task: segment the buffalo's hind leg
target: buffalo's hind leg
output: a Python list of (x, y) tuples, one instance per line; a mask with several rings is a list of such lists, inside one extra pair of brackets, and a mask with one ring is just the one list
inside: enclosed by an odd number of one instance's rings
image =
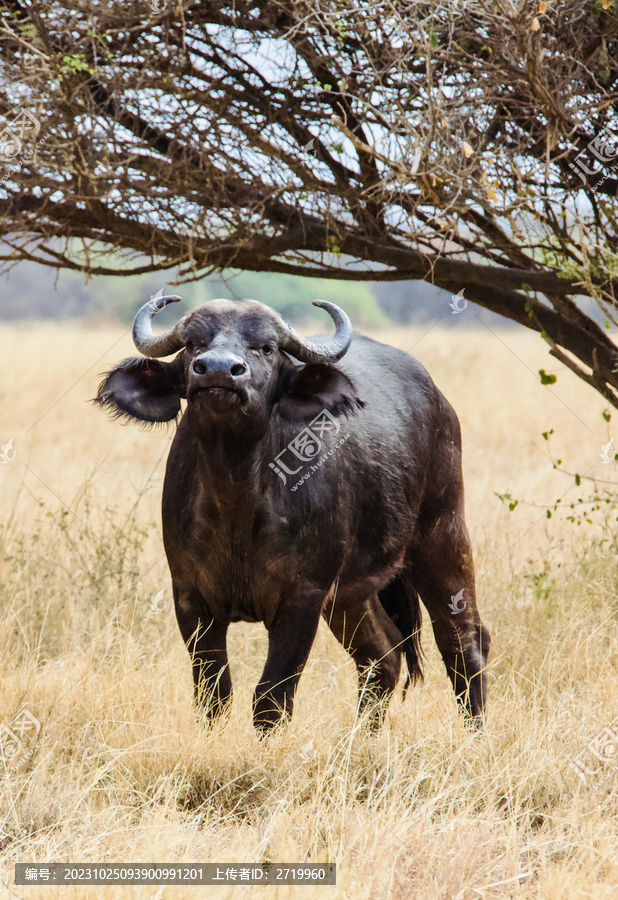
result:
[(490, 642), (489, 632), (482, 623), (476, 602), (474, 566), (469, 538), (462, 516), (451, 513), (439, 518), (434, 528), (421, 545), (416, 545), (409, 556), (410, 564), (402, 576), (405, 585), (418, 591), (431, 619), (435, 638), (453, 686), (459, 707), (473, 728), (482, 728), (487, 693), (486, 666)]
[(382, 724), (388, 703), (397, 684), (400, 672), (404, 637), (387, 613), (376, 594), (362, 601), (352, 602), (342, 596), (329, 601), (324, 611), (324, 616), (332, 632), (352, 657), (357, 668), (359, 680), (359, 707), (361, 712), (369, 711), (368, 725), (375, 730)]
[(181, 590), (174, 585), (175, 610), (179, 627), (186, 646), (191, 657), (193, 674), (195, 702), (209, 722), (229, 710), (232, 696), (232, 686), (226, 646), (227, 624), (218, 623), (209, 616), (201, 594), (196, 590)]

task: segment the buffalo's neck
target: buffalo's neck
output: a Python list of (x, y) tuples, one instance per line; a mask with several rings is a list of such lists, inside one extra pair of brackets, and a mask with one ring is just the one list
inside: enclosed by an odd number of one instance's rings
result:
[(204, 500), (212, 504), (213, 502), (228, 509), (238, 507), (246, 519), (263, 495), (262, 473), (268, 442), (266, 437), (250, 438), (233, 434), (220, 433), (210, 435), (207, 440), (201, 436), (194, 438), (194, 483), (204, 486)]
[(221, 439), (207, 443), (186, 432), (175, 448), (174, 459), (179, 465), (170, 465), (164, 504), (164, 531), (168, 556), (173, 562), (173, 575), (177, 583), (198, 588), (214, 617), (216, 610), (228, 620), (265, 621), (272, 618), (269, 602), (275, 603), (279, 582), (274, 575), (256, 580), (256, 573), (260, 571), (260, 560), (269, 553), (280, 559), (277, 526), (263, 482), (263, 467), (270, 452), (267, 441), (244, 442), (231, 448), (226, 440)]
[[(266, 534), (288, 532), (293, 517), (294, 497), (273, 471), (271, 464), (289, 438), (276, 422), (258, 439), (223, 433), (211, 434), (208, 440), (188, 427), (188, 422), (182, 419), (168, 462), (163, 511), (168, 510), (171, 527), (180, 537), (215, 545), (222, 551), (223, 545), (243, 541), (248, 551), (254, 544), (259, 551)], [(180, 511), (177, 527), (171, 524)]]

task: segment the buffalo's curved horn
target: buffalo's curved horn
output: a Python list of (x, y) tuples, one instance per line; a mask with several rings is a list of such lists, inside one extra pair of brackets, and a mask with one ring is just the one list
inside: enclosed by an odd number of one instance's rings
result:
[(323, 343), (315, 343), (300, 337), (292, 327), (284, 323), (284, 331), (280, 345), (282, 349), (300, 361), (308, 363), (327, 362), (335, 362), (342, 358), (349, 348), (351, 342), (353, 329), (349, 318), (343, 310), (329, 301), (315, 300), (312, 305), (325, 309), (335, 322), (336, 330), (334, 337)]
[(155, 314), (170, 303), (181, 301), (181, 297), (177, 295), (165, 295), (158, 297), (154, 297), (141, 307), (134, 318), (132, 329), (132, 335), (135, 346), (146, 357), (155, 358), (167, 356), (181, 349), (184, 343), (183, 333), (184, 323), (184, 318), (179, 321), (170, 331), (158, 336), (153, 333), (151, 321)]

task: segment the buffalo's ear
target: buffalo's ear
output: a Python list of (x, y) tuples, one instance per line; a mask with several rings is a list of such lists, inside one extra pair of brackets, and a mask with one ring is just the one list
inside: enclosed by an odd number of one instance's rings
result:
[(279, 403), (280, 414), (285, 420), (300, 421), (309, 420), (326, 408), (333, 415), (345, 414), (361, 408), (365, 405), (358, 397), (352, 381), (338, 369), (330, 365), (318, 363), (306, 365), (300, 369), (287, 370), (283, 377), (282, 392)]
[(167, 422), (176, 418), (180, 411), (180, 399), (184, 396), (183, 379), (183, 372), (180, 356), (174, 362), (168, 363), (146, 358), (129, 358), (108, 373), (99, 388), (94, 402), (117, 416), (149, 423)]

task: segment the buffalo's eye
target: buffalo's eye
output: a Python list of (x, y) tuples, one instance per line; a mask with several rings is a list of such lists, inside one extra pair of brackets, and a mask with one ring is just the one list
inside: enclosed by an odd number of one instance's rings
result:
[(267, 344), (262, 347), (262, 352), (266, 355), (267, 355), (271, 354), (274, 350), (274, 348), (272, 344)]
[(186, 345), (186, 349), (188, 352), (192, 352), (195, 348), (195, 344), (191, 341), (187, 341), (185, 347)]

